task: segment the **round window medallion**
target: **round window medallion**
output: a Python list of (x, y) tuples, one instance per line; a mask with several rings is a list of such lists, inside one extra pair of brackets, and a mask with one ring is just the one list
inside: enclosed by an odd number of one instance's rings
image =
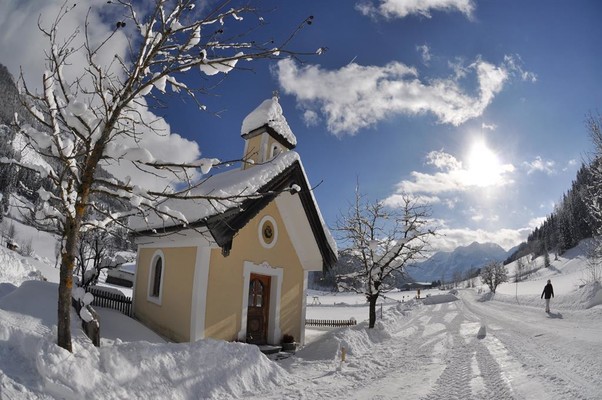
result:
[(270, 248), (274, 246), (276, 242), (278, 233), (276, 224), (274, 219), (269, 216), (264, 216), (260, 222), (259, 227), (259, 236), (261, 244), (266, 248)]

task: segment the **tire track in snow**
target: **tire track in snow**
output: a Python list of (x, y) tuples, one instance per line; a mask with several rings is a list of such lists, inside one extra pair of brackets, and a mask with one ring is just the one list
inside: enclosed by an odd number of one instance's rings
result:
[(444, 360), (445, 368), (429, 394), (422, 398), (435, 398), (443, 400), (460, 399), (471, 399), (478, 400), (486, 398), (505, 399), (514, 399), (519, 398), (513, 391), (504, 374), (498, 360), (489, 350), (488, 343), (491, 339), (482, 340), (477, 338), (481, 325), (472, 315), (455, 311), (459, 308), (454, 304), (450, 305), (431, 322), (438, 322), (441, 317), (446, 324), (446, 328), (452, 339), (452, 343)]
[(537, 379), (543, 382), (542, 389), (555, 399), (578, 400), (602, 400), (602, 385), (600, 377), (602, 373), (602, 354), (599, 348), (590, 348), (586, 353), (581, 349), (571, 347), (568, 343), (561, 349), (552, 341), (539, 341), (529, 337), (513, 335), (504, 332), (497, 335), (511, 353), (516, 355), (517, 359), (529, 373), (530, 379)]
[(472, 350), (470, 345), (468, 345), (462, 340), (458, 340), (457, 336), (452, 338), (453, 343), (444, 361), (446, 366), (429, 395), (422, 399), (430, 399), (435, 398), (443, 400), (452, 399), (472, 399), (472, 393), (470, 381), (472, 375), (471, 358)]
[[(519, 393), (529, 386), (540, 388), (535, 392), (531, 391), (530, 395), (547, 398), (574, 400), (602, 400), (602, 348), (598, 345), (578, 340), (571, 341), (550, 331), (543, 333), (538, 323), (537, 315), (530, 313), (518, 323), (515, 316), (509, 316), (495, 312), (495, 304), (490, 308), (487, 303), (479, 304), (466, 300), (462, 303), (466, 306), (464, 312), (485, 320), (490, 328), (488, 333), (492, 333), (498, 343), (490, 342), (491, 349), (498, 360), (503, 358), (506, 364), (510, 358), (517, 363), (513, 366), (505, 366), (506, 373), (512, 374), (513, 386), (517, 387)], [(564, 321), (558, 321), (559, 325)]]
[(477, 365), (484, 383), (485, 389), (485, 396), (481, 396), (481, 393), (474, 394), (479, 398), (493, 398), (501, 400), (506, 399), (516, 399), (517, 397), (503, 376), (503, 373), (499, 363), (492, 355), (486, 346), (485, 341), (479, 342), (476, 346), (476, 357)]

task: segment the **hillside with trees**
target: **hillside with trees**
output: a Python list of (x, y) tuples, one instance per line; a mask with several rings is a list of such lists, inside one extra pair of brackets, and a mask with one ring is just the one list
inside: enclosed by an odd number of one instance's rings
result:
[(602, 214), (600, 213), (602, 201), (602, 115), (589, 115), (586, 122), (586, 127), (595, 147), (590, 163), (583, 163), (567, 192), (563, 194), (553, 211), (539, 227), (535, 228), (528, 238), (504, 263), (507, 264), (527, 255), (533, 258), (543, 255), (548, 266), (551, 253), (555, 257), (574, 247), (583, 239), (599, 236), (602, 229)]

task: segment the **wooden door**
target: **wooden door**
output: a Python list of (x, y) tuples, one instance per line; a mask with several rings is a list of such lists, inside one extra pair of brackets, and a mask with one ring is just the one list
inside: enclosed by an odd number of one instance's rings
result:
[(255, 344), (263, 344), (267, 343), (267, 336), (269, 321), (269, 312), (270, 276), (251, 274), (250, 279), (247, 318), (247, 342)]

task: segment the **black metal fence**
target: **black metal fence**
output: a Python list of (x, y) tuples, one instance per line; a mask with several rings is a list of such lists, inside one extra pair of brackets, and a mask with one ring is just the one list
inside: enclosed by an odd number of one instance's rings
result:
[(335, 320), (313, 319), (306, 319), (305, 324), (306, 326), (327, 327), (337, 327), (352, 326), (357, 324), (356, 319), (342, 320)]
[(93, 306), (108, 308), (116, 310), (132, 318), (133, 313), (132, 306), (132, 299), (122, 294), (120, 294), (103, 290), (96, 287), (90, 287), (86, 290), (94, 295), (94, 301), (90, 304)]

